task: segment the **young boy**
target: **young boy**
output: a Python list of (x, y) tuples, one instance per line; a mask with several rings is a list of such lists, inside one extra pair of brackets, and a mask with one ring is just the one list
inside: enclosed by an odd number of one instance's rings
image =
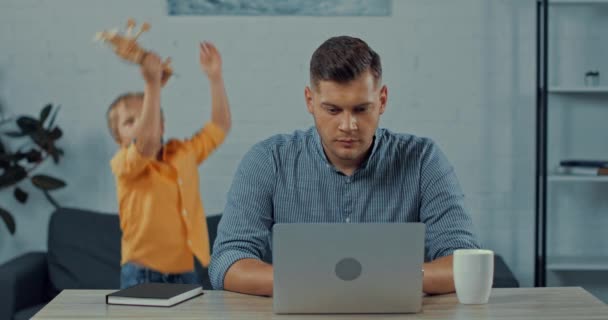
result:
[(223, 141), (231, 126), (231, 116), (222, 76), (221, 55), (212, 43), (204, 42), (200, 44), (200, 64), (210, 83), (211, 101), (211, 121), (189, 140), (171, 140), (163, 144), (162, 139), (164, 128), (160, 104), (162, 66), (160, 57), (152, 53), (146, 54), (141, 69), (145, 85), (144, 93), (125, 94), (117, 98), (108, 109), (107, 118), (112, 136), (121, 147), (111, 161), (111, 168), (116, 178), (120, 223), (122, 231), (121, 289), (145, 282), (189, 283), (198, 284), (199, 280), (194, 271), (194, 255), (204, 266), (208, 265), (210, 258), (206, 220), (199, 192), (198, 167)]

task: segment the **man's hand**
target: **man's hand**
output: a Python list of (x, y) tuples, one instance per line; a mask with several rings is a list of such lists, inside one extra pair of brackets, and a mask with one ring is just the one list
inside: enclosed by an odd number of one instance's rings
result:
[(145, 56), (143, 61), (141, 65), (141, 69), (142, 75), (146, 84), (151, 85), (156, 85), (156, 84), (160, 85), (162, 76), (163, 69), (162, 64), (161, 58), (154, 53), (150, 52), (145, 55)]
[(199, 58), (202, 71), (207, 74), (208, 77), (212, 79), (220, 77), (222, 72), (222, 62), (221, 57), (218, 50), (212, 43), (208, 42), (200, 42)]

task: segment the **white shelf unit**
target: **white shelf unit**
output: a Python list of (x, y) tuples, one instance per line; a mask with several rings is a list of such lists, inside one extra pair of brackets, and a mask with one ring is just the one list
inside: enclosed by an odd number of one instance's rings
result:
[(597, 176), (575, 175), (568, 175), (554, 174), (548, 176), (548, 181), (553, 182), (604, 182), (604, 183), (608, 182), (608, 176)]
[[(608, 241), (604, 231), (608, 225), (608, 219), (605, 193), (608, 188), (608, 176), (567, 174), (554, 169), (565, 159), (608, 160), (608, 146), (604, 143), (608, 138), (608, 131), (605, 125), (608, 114), (608, 83), (603, 76), (608, 70), (608, 60), (604, 57), (608, 47), (602, 40), (604, 34), (608, 34), (608, 0), (547, 0), (548, 8), (543, 6), (544, 1), (537, 2), (538, 59), (537, 88), (541, 93), (537, 104), (538, 141), (537, 159), (543, 161), (541, 168), (548, 171), (545, 181), (537, 177), (537, 186), (542, 186), (537, 196), (541, 205), (537, 206), (537, 216), (539, 223), (536, 230), (537, 255), (541, 262), (536, 264), (535, 284), (543, 286), (580, 286), (591, 289), (608, 298), (608, 254), (602, 257), (608, 247)], [(585, 85), (585, 74), (591, 70), (602, 72), (602, 80), (597, 86)], [(594, 281), (593, 277), (600, 277), (607, 281)]]
[(554, 271), (608, 271), (608, 257), (596, 256), (557, 256), (553, 257), (548, 257), (547, 262), (547, 269)]
[(593, 87), (571, 87), (553, 86), (548, 88), (548, 92), (552, 94), (608, 94), (608, 87), (603, 86)]
[(608, 5), (608, 0), (556, 0), (549, 0), (549, 4), (554, 5)]

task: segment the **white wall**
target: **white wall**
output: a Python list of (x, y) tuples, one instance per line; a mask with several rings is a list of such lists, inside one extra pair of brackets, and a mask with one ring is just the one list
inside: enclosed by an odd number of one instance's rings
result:
[[(188, 136), (209, 118), (209, 96), (206, 81), (197, 64), (197, 41), (207, 39), (216, 43), (224, 58), (226, 83), (234, 117), (234, 128), (225, 145), (201, 168), (202, 182), (201, 193), (208, 215), (222, 211), (226, 193), (239, 160), (252, 144), (274, 133), (285, 132), (313, 125), (303, 103), (303, 88), (307, 84), (309, 59), (314, 49), (330, 36), (345, 34), (362, 37), (382, 56), (384, 79), (389, 88), (389, 107), (380, 124), (394, 130), (432, 137), (440, 144), (454, 165), (467, 197), (467, 203), (484, 245), (503, 255), (523, 285), (531, 285), (533, 274), (533, 211), (535, 44), (534, 0), (395, 0), (391, 17), (168, 17), (163, 0), (91, 1), (76, 0), (3, 0), (0, 4), (0, 94), (10, 114), (35, 113), (48, 101), (63, 105), (58, 121), (66, 133), (60, 144), (67, 151), (64, 160), (58, 167), (48, 166), (41, 170), (65, 178), (70, 186), (54, 194), (62, 205), (116, 212), (115, 190), (108, 162), (116, 148), (107, 131), (104, 116), (108, 103), (121, 92), (142, 89), (138, 68), (120, 62), (108, 48), (90, 42), (96, 31), (124, 24), (128, 17), (150, 21), (152, 31), (142, 37), (143, 44), (164, 56), (172, 56), (177, 77), (171, 80), (162, 97), (168, 135), (178, 137)], [(0, 263), (26, 251), (46, 249), (46, 230), (51, 208), (40, 194), (33, 192), (30, 203), (24, 206), (16, 203), (8, 192), (2, 192), (0, 203), (15, 212), (18, 228), (13, 237), (0, 225)]]

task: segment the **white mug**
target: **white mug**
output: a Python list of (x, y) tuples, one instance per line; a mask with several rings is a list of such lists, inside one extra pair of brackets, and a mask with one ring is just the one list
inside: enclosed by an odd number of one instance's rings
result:
[(490, 250), (474, 249), (460, 249), (454, 251), (453, 258), (453, 271), (457, 297), (461, 304), (484, 304), (488, 302), (493, 282), (494, 266), (494, 252)]

